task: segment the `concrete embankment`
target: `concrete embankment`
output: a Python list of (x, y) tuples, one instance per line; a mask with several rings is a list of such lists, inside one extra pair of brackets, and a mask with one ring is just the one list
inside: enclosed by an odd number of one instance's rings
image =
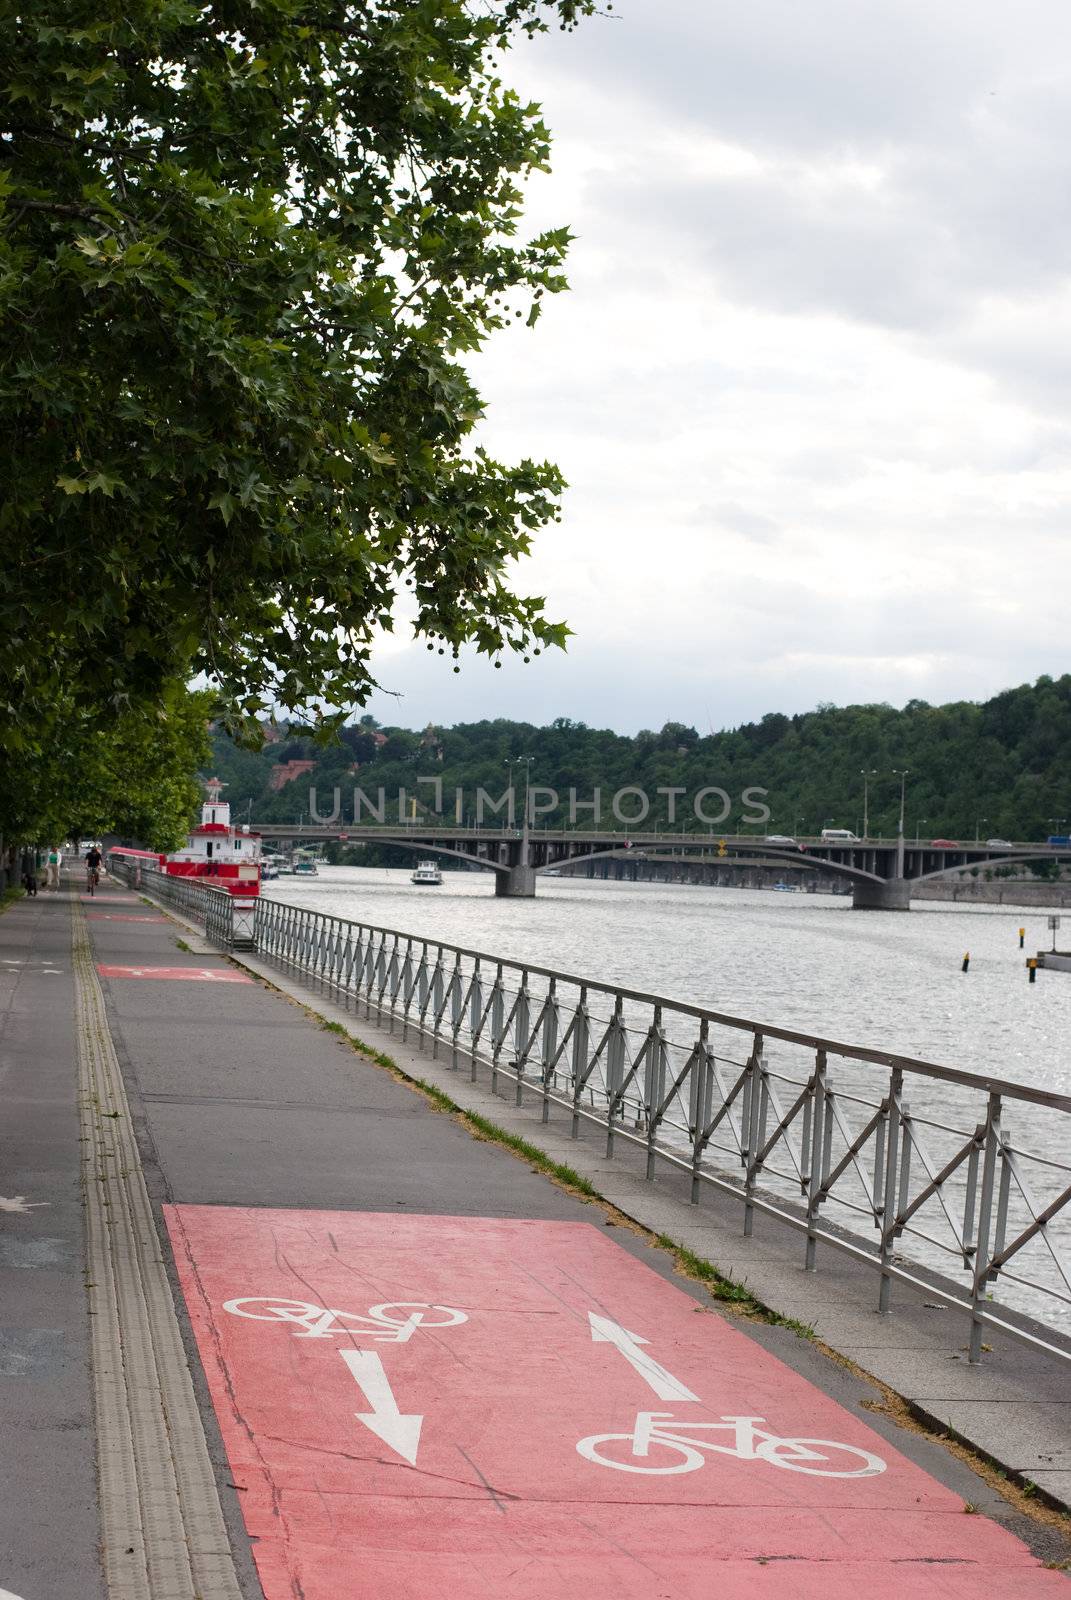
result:
[(966, 878), (961, 881), (933, 881), (912, 886), (911, 900), (960, 904), (982, 904), (1005, 905), (1009, 907), (1059, 909), (1071, 906), (1071, 883), (1045, 883), (1037, 881), (995, 879), (988, 881)]

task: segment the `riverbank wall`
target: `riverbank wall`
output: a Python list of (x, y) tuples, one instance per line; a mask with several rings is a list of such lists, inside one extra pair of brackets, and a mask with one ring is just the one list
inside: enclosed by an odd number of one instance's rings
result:
[(1054, 883), (1031, 880), (1006, 879), (987, 881), (969, 879), (965, 881), (932, 881), (912, 887), (911, 901), (935, 901), (968, 904), (993, 904), (1058, 910), (1071, 907), (1071, 882)]

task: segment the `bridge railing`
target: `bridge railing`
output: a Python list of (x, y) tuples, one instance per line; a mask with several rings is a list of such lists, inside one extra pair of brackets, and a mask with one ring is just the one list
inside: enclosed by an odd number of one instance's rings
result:
[(761, 1215), (775, 1218), (801, 1233), (805, 1266), (814, 1271), (824, 1249), (842, 1251), (875, 1271), (879, 1310), (889, 1310), (895, 1283), (906, 1284), (963, 1313), (969, 1323), (969, 1359), (979, 1361), (986, 1329), (996, 1329), (1071, 1360), (1071, 1097), (886, 1052), (858, 1047), (446, 943), (261, 898), (255, 911), (258, 954), (320, 985), (325, 992), (501, 1092), (540, 1103), (544, 1122), (563, 1114), (576, 1138), (584, 1123), (599, 1125), (610, 1157), (621, 1142), (642, 1147), (649, 1179), (661, 1163), (688, 1173), (693, 1203), (709, 1188), (739, 1204), (745, 1236)]
[(183, 915), (203, 928), (207, 938), (225, 949), (236, 945), (235, 907), (232, 896), (225, 891), (207, 885), (197, 879), (172, 876), (133, 860), (112, 860), (110, 873), (134, 889), (142, 888), (160, 902), (172, 906)]

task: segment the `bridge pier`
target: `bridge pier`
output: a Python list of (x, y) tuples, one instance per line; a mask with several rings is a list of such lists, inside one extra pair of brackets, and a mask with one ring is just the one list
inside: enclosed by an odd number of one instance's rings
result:
[(506, 871), (495, 871), (495, 894), (499, 897), (534, 897), (536, 892), (536, 872), (533, 867), (525, 865), (512, 865)]
[(856, 880), (853, 885), (853, 909), (871, 909), (906, 912), (910, 910), (910, 883), (908, 879), (897, 878), (879, 882)]

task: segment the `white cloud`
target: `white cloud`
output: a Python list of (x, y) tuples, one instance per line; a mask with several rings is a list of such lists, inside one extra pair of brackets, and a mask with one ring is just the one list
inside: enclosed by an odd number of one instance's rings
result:
[(513, 52), (505, 70), (524, 92), (542, 101), (556, 138), (554, 173), (531, 184), (530, 226), (568, 221), (578, 236), (569, 267), (574, 292), (550, 303), (536, 329), (504, 333), (475, 365), (490, 410), (483, 437), (498, 455), (555, 458), (571, 483), (563, 524), (544, 533), (518, 579), (578, 632), (568, 656), (455, 675), (402, 636), (380, 660), (381, 679), (406, 693), (376, 712), (409, 723), (486, 715), (573, 716), (626, 729), (671, 718), (717, 724), (825, 700), (977, 697), (1066, 663), (1065, 625), (1055, 598), (1069, 577), (1071, 242), (1071, 13), (1054, 0), (888, 1), (878, 8), (849, 0), (757, 0), (733, 9), (687, 0), (626, 0), (621, 15)]

